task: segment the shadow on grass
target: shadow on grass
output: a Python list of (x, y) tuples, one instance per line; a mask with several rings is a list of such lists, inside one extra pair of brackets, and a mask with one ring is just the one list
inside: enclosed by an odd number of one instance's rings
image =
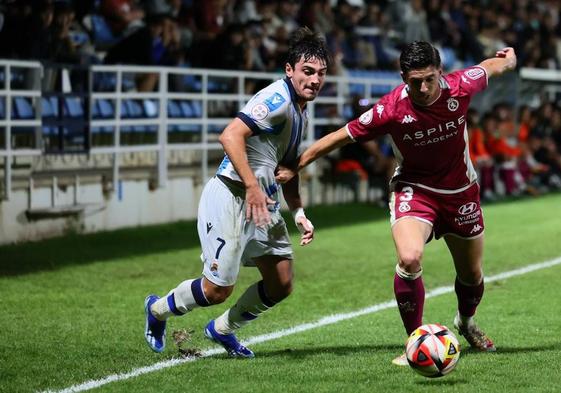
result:
[(497, 351), (493, 353), (488, 353), (482, 352), (469, 348), (462, 350), (462, 357), (467, 356), (499, 356), (502, 354), (514, 354), (523, 353), (542, 352), (557, 351), (561, 351), (561, 343), (555, 343), (557, 344), (547, 345), (530, 346), (522, 347), (515, 347), (501, 346), (497, 347)]
[[(280, 350), (264, 351), (260, 351), (256, 352), (256, 357), (260, 359), (265, 358), (281, 358), (302, 359), (314, 356), (328, 354), (326, 355), (347, 356), (360, 353), (376, 353), (380, 351), (388, 351), (398, 353), (403, 350), (403, 345), (387, 345), (362, 345), (334, 346), (324, 347), (302, 348), (295, 349), (289, 348)], [(218, 359), (223, 359), (232, 360), (226, 353), (212, 357)]]
[[(83, 235), (76, 234), (35, 242), (0, 246), (0, 276), (15, 276), (41, 271), (55, 270), (62, 267), (116, 259), (199, 247), (199, 242), (195, 221), (183, 221), (175, 223), (109, 231)], [(365, 204), (346, 204), (344, 205), (321, 206), (305, 209), (317, 229), (354, 224), (388, 218), (387, 209)], [(290, 215), (285, 216), (291, 234), (295, 232)]]
[(417, 382), (415, 384), (426, 386), (430, 386), (435, 387), (440, 386), (444, 387), (445, 386), (466, 385), (471, 382), (465, 379), (449, 378), (425, 378)]

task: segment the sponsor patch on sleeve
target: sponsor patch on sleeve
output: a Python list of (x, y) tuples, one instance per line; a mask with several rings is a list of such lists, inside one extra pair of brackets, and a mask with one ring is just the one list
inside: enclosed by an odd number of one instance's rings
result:
[(471, 68), (465, 71), (464, 73), (466, 77), (472, 80), (476, 80), (484, 76), (485, 75), (485, 71), (482, 68), (478, 67), (474, 67), (476, 68)]
[(254, 106), (250, 109), (251, 117), (255, 120), (262, 120), (266, 118), (269, 113), (269, 109), (266, 104), (261, 103), (259, 103)]
[(370, 109), (362, 114), (359, 118), (359, 122), (364, 125), (367, 125), (371, 123), (373, 118), (373, 108)]
[(277, 109), (286, 101), (284, 97), (280, 94), (279, 93), (275, 93), (264, 101), (265, 105), (269, 108), (270, 111), (273, 111)]

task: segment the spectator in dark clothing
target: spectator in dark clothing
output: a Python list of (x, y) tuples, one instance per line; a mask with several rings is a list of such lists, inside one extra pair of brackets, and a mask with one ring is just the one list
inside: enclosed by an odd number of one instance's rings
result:
[(227, 30), (217, 36), (214, 45), (217, 56), (213, 56), (214, 62), (210, 65), (214, 68), (227, 69), (239, 69), (246, 70), (250, 68), (249, 59), (249, 49), (244, 40), (244, 27), (238, 24), (231, 24)]
[[(177, 27), (172, 19), (167, 14), (162, 15), (153, 15), (148, 18), (146, 26), (139, 29), (119, 42), (109, 50), (104, 60), (105, 64), (157, 65), (173, 65), (177, 64), (177, 47), (179, 38), (176, 33)], [(156, 85), (157, 79), (157, 74), (142, 74), (141, 79), (137, 80), (137, 87), (139, 91), (152, 91)]]
[[(17, 52), (20, 58), (34, 60), (46, 60), (50, 59), (51, 55), (50, 51), (52, 47), (52, 43), (53, 39), (51, 31), (51, 27), (54, 16), (54, 9), (53, 4), (49, 1), (44, 1), (34, 9), (29, 20), (29, 24), (23, 33), (22, 40), (17, 47)], [(12, 37), (13, 41), (18, 41), (16, 37)]]
[(17, 2), (13, 1), (5, 5), (3, 26), (0, 32), (0, 58), (14, 58), (21, 57), (22, 42), (16, 38), (24, 39), (26, 36), (27, 27), (31, 25), (30, 20), (32, 16), (32, 2), (29, 0), (21, 0)]
[(131, 33), (135, 29), (141, 25), (141, 22), (144, 16), (144, 10), (137, 6), (136, 2), (132, 0), (101, 0), (100, 7), (100, 11), (107, 21), (113, 33), (117, 36), (121, 35), (125, 36)]

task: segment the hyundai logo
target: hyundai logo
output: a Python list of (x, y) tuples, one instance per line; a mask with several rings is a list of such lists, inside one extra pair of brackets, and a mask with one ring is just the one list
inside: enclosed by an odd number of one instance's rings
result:
[(473, 202), (469, 202), (461, 206), (458, 210), (458, 212), (462, 215), (467, 215), (474, 212), (477, 208), (477, 203)]

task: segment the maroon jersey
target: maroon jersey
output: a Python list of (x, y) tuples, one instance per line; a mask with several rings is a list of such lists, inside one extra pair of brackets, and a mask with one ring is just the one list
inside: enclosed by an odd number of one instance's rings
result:
[(368, 111), (346, 125), (347, 132), (354, 141), (366, 141), (387, 133), (391, 136), (393, 149), (398, 163), (392, 182), (402, 182), (412, 184), (438, 192), (449, 193), (460, 192), (476, 181), (477, 176), (469, 157), (466, 116), (471, 98), (476, 93), (487, 87), (487, 73), (481, 66), (475, 66), (448, 74), (440, 79), (441, 95), (434, 103), (428, 106), (418, 106), (409, 99), (407, 86), (402, 84), (383, 97)]

